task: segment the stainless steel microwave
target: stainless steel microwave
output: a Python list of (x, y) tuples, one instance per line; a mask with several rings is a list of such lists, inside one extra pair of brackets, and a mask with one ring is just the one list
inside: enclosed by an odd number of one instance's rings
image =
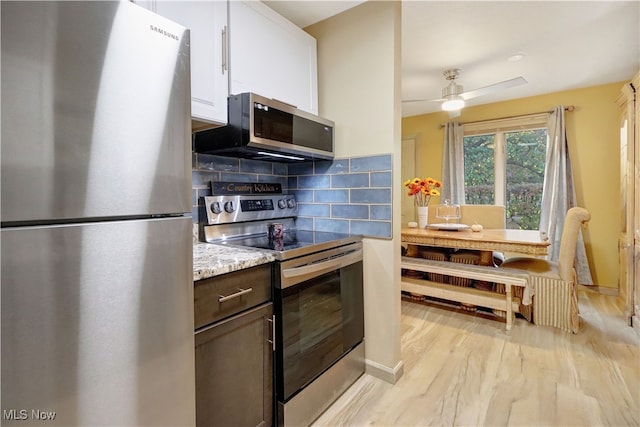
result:
[(242, 93), (242, 94), (228, 96), (228, 125), (195, 133), (194, 150), (199, 153), (206, 153), (227, 156), (287, 162), (323, 159), (334, 159), (334, 122), (301, 110), (282, 102), (266, 98), (253, 93)]

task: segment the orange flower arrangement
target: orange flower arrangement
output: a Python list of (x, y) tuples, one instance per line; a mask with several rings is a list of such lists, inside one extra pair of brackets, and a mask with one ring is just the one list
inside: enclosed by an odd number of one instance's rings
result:
[(424, 179), (415, 178), (405, 181), (403, 185), (409, 189), (408, 196), (415, 196), (415, 204), (418, 206), (428, 206), (431, 196), (440, 196), (440, 188), (442, 188), (442, 183), (434, 178), (429, 177)]

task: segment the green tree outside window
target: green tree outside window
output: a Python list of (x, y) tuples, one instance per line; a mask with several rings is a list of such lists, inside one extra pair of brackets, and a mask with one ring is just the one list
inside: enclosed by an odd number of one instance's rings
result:
[[(500, 138), (496, 138), (497, 134), (466, 136), (464, 140), (465, 182), (465, 204), (494, 204), (496, 199), (496, 191), (503, 191), (506, 209), (507, 228), (532, 230), (539, 229), (540, 211), (547, 141), (547, 129), (534, 129), (528, 130), (504, 132), (501, 137), (504, 142), (505, 158), (505, 165), (496, 165), (495, 149)], [(495, 177), (496, 170), (504, 174), (505, 189), (496, 188)]]

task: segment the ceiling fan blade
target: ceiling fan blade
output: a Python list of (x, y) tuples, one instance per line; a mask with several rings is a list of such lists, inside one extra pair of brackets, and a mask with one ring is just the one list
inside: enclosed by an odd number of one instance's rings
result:
[(460, 96), (465, 100), (466, 100), (481, 96), (492, 93), (498, 91), (507, 89), (528, 83), (522, 76), (507, 80), (470, 91), (464, 92)]
[(445, 100), (443, 99), (411, 99), (407, 100), (402, 100), (402, 102), (441, 102)]

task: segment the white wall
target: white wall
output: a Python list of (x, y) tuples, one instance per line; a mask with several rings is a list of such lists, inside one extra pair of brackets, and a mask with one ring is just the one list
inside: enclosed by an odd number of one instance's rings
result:
[(367, 238), (364, 242), (365, 320), (365, 332), (367, 372), (393, 383), (402, 375), (403, 365), (400, 352), (400, 190), (401, 149), (400, 66), (401, 1), (370, 1), (305, 29), (318, 40), (319, 113), (335, 122), (336, 158), (393, 153), (393, 240)]

